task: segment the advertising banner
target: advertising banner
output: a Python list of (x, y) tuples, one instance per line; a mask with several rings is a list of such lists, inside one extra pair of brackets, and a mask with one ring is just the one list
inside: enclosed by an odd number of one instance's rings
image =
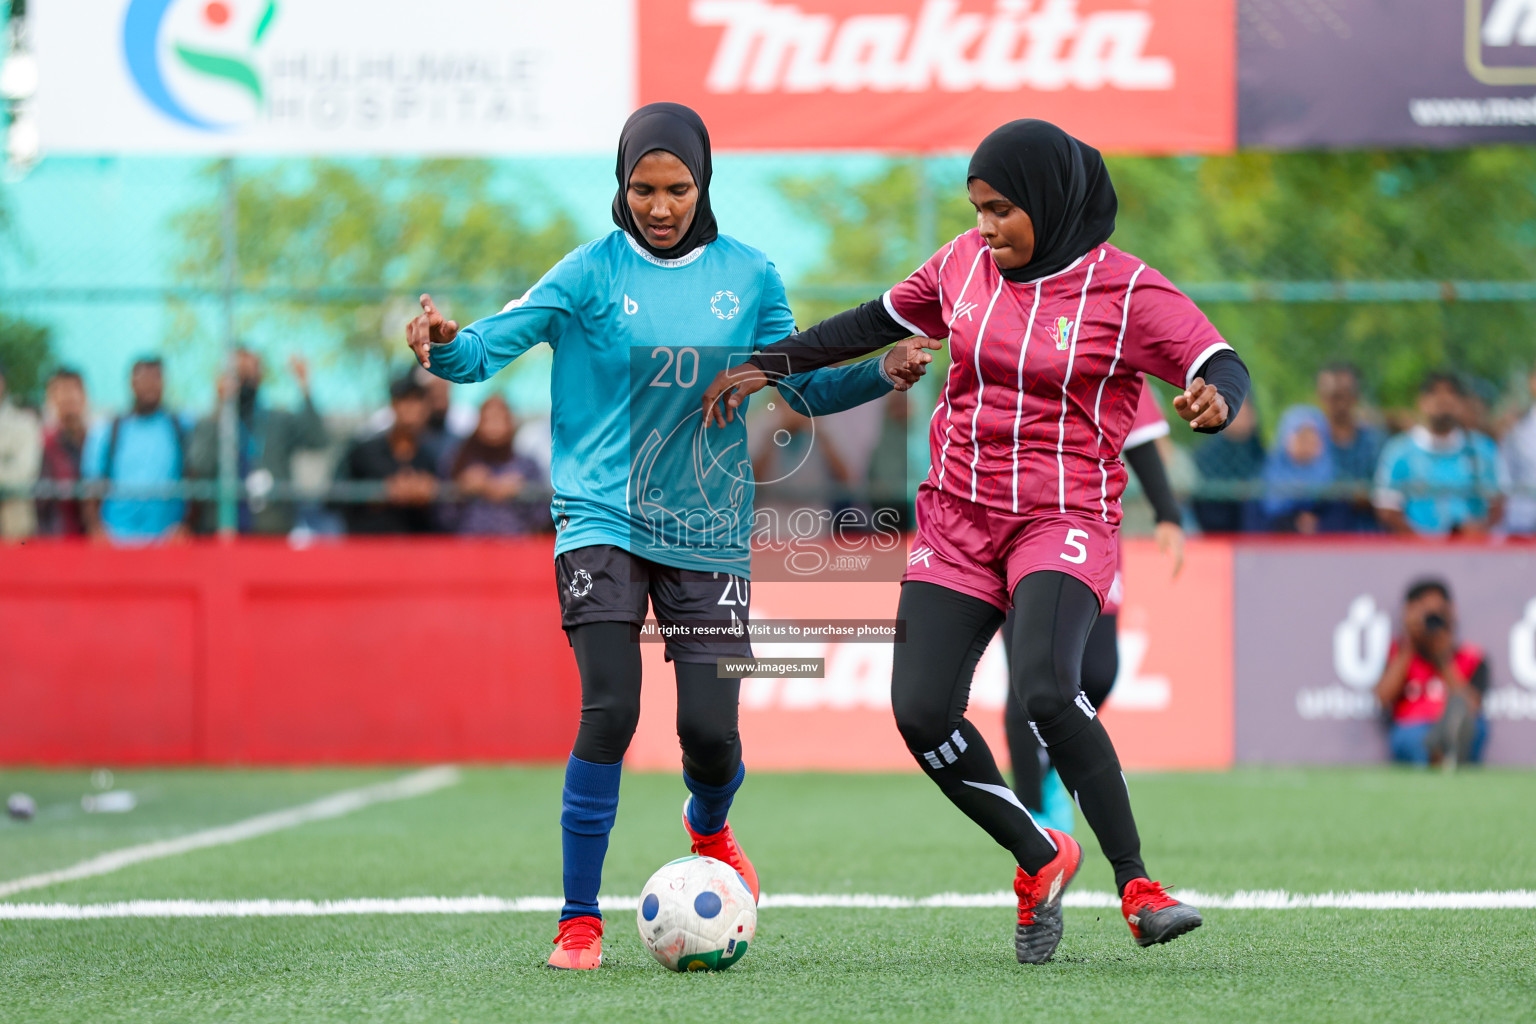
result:
[(1316, 0), (1302, 5), (1248, 2), (1241, 4), (1238, 68), (1238, 141), (1242, 147), (1308, 148), (1407, 146), (1453, 147), (1505, 141), (1536, 141), (1536, 0)]
[(633, 5), (627, 0), (571, 0), (555, 5), (524, 1), (436, 0), (428, 5), (401, 0), (73, 0), (33, 4), (30, 17), (40, 76), (36, 102), (43, 149), (54, 153), (318, 153), (500, 155), (533, 152), (609, 150), (630, 108), (633, 91)]
[(1234, 146), (1234, 16), (1232, 0), (801, 0), (639, 0), (639, 101), (674, 99), (695, 105), (710, 126), (715, 144), (732, 149), (854, 149), (969, 152), (993, 127), (1022, 116), (1048, 119), (1103, 150), (1150, 152), (1222, 152)]
[(721, 150), (969, 151), (993, 127), (1019, 117), (1046, 117), (1105, 150), (1153, 152), (1220, 152), (1232, 149), (1235, 135), (1234, 0), (664, 0), (575, 0), (553, 6), (525, 0), (440, 0), (428, 7), (399, 0), (81, 0), (37, 4), (30, 18), (40, 71), (37, 115), (45, 153), (248, 153), (509, 155), (546, 152), (607, 153), (628, 113), (639, 103), (673, 99), (699, 108)]
[[(1190, 542), (1186, 567), (1176, 581), (1170, 578), (1169, 565), (1148, 539), (1125, 541), (1126, 601), (1121, 613), (1119, 677), (1101, 714), (1125, 765), (1130, 770), (1219, 769), (1232, 764), (1231, 548), (1223, 543)], [(815, 677), (749, 678), (742, 685), (740, 727), (747, 762), (751, 770), (918, 770), (894, 724), (890, 699), (892, 643), (811, 639), (796, 643), (753, 643), (758, 657), (822, 661)], [(886, 622), (896, 619), (898, 583), (753, 582), (752, 622), (787, 619)], [(675, 727), (676, 691), (659, 643), (644, 644), (645, 680), (640, 724), (625, 763), (632, 767), (674, 770), (680, 762)], [(1007, 751), (1002, 721), (1008, 683), (1000, 643), (995, 638), (976, 668), (968, 715), (985, 736), (1006, 771)]]
[(1380, 763), (1387, 759), (1386, 729), (1372, 691), (1385, 666), (1392, 638), (1401, 632), (1401, 602), (1408, 585), (1423, 577), (1439, 577), (1449, 584), (1457, 611), (1461, 638), (1482, 648), (1491, 670), (1491, 687), (1484, 705), (1489, 724), (1488, 762), (1536, 765), (1536, 548), (1462, 550), (1414, 545), (1352, 546), (1259, 545), (1240, 546), (1235, 554), (1236, 758), (1243, 763)]

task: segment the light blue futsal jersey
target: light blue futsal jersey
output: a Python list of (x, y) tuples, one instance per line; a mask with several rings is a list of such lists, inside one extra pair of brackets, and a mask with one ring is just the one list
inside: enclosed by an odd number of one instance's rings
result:
[[(483, 381), (541, 341), (552, 346), (552, 512), (558, 530), (556, 553), (606, 543), (667, 566), (749, 576), (754, 483), (742, 416), (723, 428), (702, 429), (701, 394), (719, 371), (743, 361), (751, 352), (788, 336), (796, 329), (779, 274), (763, 253), (724, 235), (677, 259), (654, 258), (619, 229), (570, 253), (525, 295), (497, 314), (463, 327), (452, 343), (432, 349), (430, 372), (454, 382)], [(778, 389), (796, 410), (809, 415), (834, 413), (883, 396), (892, 389), (877, 359), (786, 377)]]
[(1391, 438), (1382, 449), (1375, 485), (1374, 501), (1378, 506), (1400, 510), (1416, 533), (1444, 535), (1471, 519), (1486, 521), (1489, 511), (1488, 496), (1497, 494), (1505, 487), (1497, 445), (1484, 434), (1457, 430), (1440, 439), (1422, 426)]

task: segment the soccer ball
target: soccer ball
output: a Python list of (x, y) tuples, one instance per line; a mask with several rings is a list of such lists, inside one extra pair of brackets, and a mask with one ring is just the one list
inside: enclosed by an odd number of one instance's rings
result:
[(643, 888), (636, 920), (643, 943), (658, 961), (672, 971), (725, 970), (744, 956), (755, 935), (757, 917), (756, 904), (744, 880), (731, 866), (717, 859), (693, 855), (671, 861), (656, 872)]

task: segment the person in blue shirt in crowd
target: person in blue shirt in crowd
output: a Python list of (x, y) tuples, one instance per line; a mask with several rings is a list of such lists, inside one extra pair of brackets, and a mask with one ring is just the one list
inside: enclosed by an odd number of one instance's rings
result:
[(1418, 405), (1421, 423), (1390, 440), (1383, 449), (1375, 481), (1374, 502), (1383, 525), (1393, 533), (1434, 536), (1486, 534), (1502, 515), (1502, 474), (1497, 446), (1491, 438), (1460, 426), (1465, 392), (1460, 380), (1451, 373), (1435, 372), (1427, 375), (1420, 389)]
[[(112, 488), (164, 488), (183, 480), (189, 424), (163, 407), (163, 367), (159, 356), (145, 356), (133, 362), (130, 379), (134, 405), (130, 413), (97, 424), (87, 438), (82, 455), (82, 479)], [(105, 498), (86, 501), (82, 507), (89, 536), (125, 544), (141, 544), (184, 538), (188, 533), (185, 502), (178, 496), (112, 496), (109, 489)]]
[(1370, 496), (1370, 489), (1387, 436), (1380, 427), (1365, 421), (1360, 413), (1361, 385), (1359, 370), (1350, 363), (1336, 362), (1323, 366), (1316, 378), (1316, 394), (1319, 406), (1327, 419), (1326, 439), (1336, 483), (1355, 485), (1359, 492), (1352, 496), (1341, 496), (1345, 506), (1342, 521), (1337, 528), (1346, 532), (1378, 532), (1380, 528)]
[(1308, 534), (1346, 531), (1349, 527), (1349, 506), (1328, 492), (1337, 481), (1337, 470), (1328, 440), (1328, 421), (1323, 412), (1313, 406), (1299, 405), (1286, 409), (1278, 424), (1276, 442), (1267, 455), (1263, 473), (1264, 495), (1261, 505), (1265, 531)]
[[(570, 253), (523, 297), (461, 330), (422, 295), (423, 312), (407, 328), (410, 345), (424, 367), (452, 382), (483, 381), (541, 341), (552, 346), (552, 512), (556, 526), (556, 577), (564, 627), (576, 659), (582, 687), (582, 719), (566, 770), (561, 819), (565, 901), (551, 967), (592, 970), (601, 963), (602, 922), (596, 895), (618, 800), (621, 764), (638, 719), (641, 672), (639, 634), (649, 600), (659, 623), (718, 629), (713, 635), (667, 636), (666, 655), (675, 665), (686, 800), (682, 819), (694, 851), (732, 864), (755, 900), (759, 891), (755, 870), (727, 825), (727, 813), (744, 777), (737, 720), (740, 679), (717, 679), (717, 660), (752, 656), (747, 629), (754, 478), (743, 425), (704, 430), (700, 396), (716, 374), (748, 353), (791, 335), (795, 327), (779, 274), (763, 253), (718, 232), (709, 197), (711, 162), (707, 130), (696, 112), (675, 103), (645, 105), (628, 119), (619, 142), (612, 216), (619, 229)], [(883, 397), (921, 374), (907, 368), (906, 341), (884, 357), (786, 378), (779, 395), (803, 414), (827, 414)]]

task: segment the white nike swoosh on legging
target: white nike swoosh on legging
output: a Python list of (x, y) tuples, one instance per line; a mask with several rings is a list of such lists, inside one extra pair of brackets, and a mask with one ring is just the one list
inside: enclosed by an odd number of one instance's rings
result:
[(1012, 790), (1004, 786), (962, 780), (964, 784), (993, 794), (1017, 807), (1029, 817), (1031, 822), (1041, 834), (1051, 845), (1053, 849), (1057, 848), (1055, 841), (1050, 837), (1034, 818)]
[(963, 780), (965, 785), (985, 791), (1007, 801), (1026, 813), (1029, 813), (1017, 796), (1012, 790), (1004, 786), (974, 782), (967, 780)]

